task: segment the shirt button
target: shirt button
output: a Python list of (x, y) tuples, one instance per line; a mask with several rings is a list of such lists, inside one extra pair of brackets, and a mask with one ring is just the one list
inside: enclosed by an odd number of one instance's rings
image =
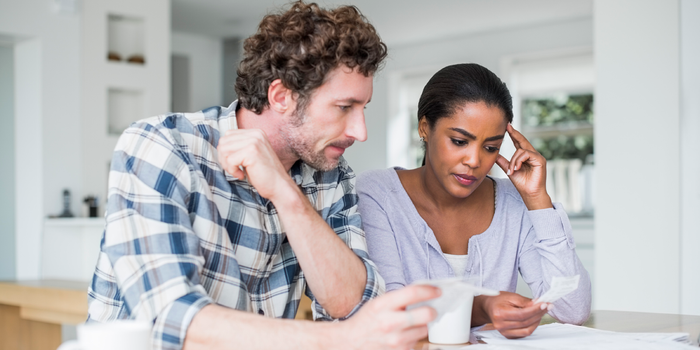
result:
[(263, 315), (263, 317), (265, 313), (264, 312), (261, 308), (258, 312), (258, 314)]

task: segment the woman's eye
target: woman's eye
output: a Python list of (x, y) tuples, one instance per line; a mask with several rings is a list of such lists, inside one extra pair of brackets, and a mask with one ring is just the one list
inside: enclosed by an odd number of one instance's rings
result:
[(487, 152), (491, 153), (495, 153), (499, 151), (500, 149), (498, 147), (488, 146), (486, 147), (485, 147)]
[(455, 139), (451, 139), (451, 140), (455, 145), (459, 146), (463, 146), (467, 144), (467, 141), (463, 140)]

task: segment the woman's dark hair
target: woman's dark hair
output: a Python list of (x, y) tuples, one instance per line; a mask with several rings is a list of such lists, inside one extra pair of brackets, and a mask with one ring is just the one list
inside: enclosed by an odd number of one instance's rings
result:
[[(484, 102), (489, 106), (495, 106), (502, 110), (506, 119), (509, 123), (513, 121), (512, 98), (505, 84), (493, 72), (482, 66), (472, 63), (465, 63), (448, 66), (443, 68), (433, 75), (424, 88), (419, 100), (417, 117), (419, 121), (425, 117), (431, 130), (440, 118), (449, 117), (459, 108), (468, 102)], [(425, 164), (425, 157), (422, 163)]]

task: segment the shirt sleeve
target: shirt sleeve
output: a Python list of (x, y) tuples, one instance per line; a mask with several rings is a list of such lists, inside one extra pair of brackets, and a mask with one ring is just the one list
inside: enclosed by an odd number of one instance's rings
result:
[[(361, 300), (352, 310), (349, 314), (338, 320), (344, 320), (355, 314), (361, 306), (371, 299), (383, 294), (385, 290), (384, 280), (380, 275), (374, 262), (370, 260), (367, 245), (360, 215), (358, 211), (358, 196), (355, 190), (355, 174), (351, 171), (347, 173), (341, 173), (341, 178), (335, 193), (336, 199), (330, 207), (326, 220), (329, 225), (345, 243), (362, 261), (366, 269), (367, 280)], [(307, 295), (311, 298), (314, 320), (334, 321), (335, 320), (315, 299), (307, 285)]]
[(555, 318), (563, 323), (582, 324), (589, 318), (591, 303), (591, 284), (589, 276), (576, 253), (572, 230), (567, 214), (559, 203), (554, 203), (553, 208), (528, 211), (527, 216), (530, 220), (523, 220), (523, 230), (527, 233), (522, 246), (519, 261), (520, 272), (524, 280), (530, 287), (535, 298), (545, 293), (550, 287), (550, 283), (553, 277), (560, 277), (580, 275), (579, 285), (576, 291), (570, 293), (554, 303), (554, 307), (550, 313)]
[(113, 155), (109, 180), (108, 214), (102, 250), (113, 267), (114, 276), (130, 318), (153, 321), (153, 349), (181, 349), (189, 325), (196, 312), (213, 301), (199, 282), (204, 260), (200, 250), (199, 239), (192, 229), (188, 207), (191, 184), (190, 166), (184, 159), (184, 154), (153, 125), (141, 121), (127, 129), (119, 140)]
[(399, 289), (407, 285), (404, 273), (403, 264), (399, 251), (396, 236), (383, 205), (384, 199), (378, 197), (384, 192), (375, 188), (376, 184), (369, 182), (362, 183), (362, 187), (358, 190), (359, 198), (359, 211), (361, 215), (368, 245), (370, 258), (375, 262), (386, 283), (386, 290), (391, 291)]

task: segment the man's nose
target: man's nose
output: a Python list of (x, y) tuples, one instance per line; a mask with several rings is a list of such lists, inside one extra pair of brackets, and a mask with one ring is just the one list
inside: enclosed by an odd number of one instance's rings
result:
[(367, 130), (366, 126), (365, 119), (364, 109), (352, 116), (354, 117), (348, 119), (348, 124), (346, 127), (346, 135), (360, 142), (363, 142), (367, 140)]

